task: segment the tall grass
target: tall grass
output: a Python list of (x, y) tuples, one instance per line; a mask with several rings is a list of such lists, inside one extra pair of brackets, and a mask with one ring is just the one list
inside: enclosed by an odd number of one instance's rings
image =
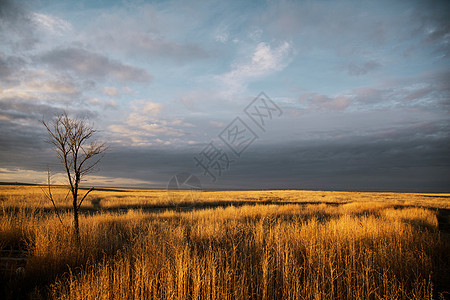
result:
[[(166, 190), (123, 190), (95, 190), (83, 204), (82, 209), (111, 209), (125, 207), (142, 207), (146, 208), (157, 207), (190, 206), (202, 207), (207, 205), (224, 204), (231, 204), (238, 205), (242, 204), (293, 203), (333, 203), (337, 204), (352, 203), (376, 202), (382, 205), (386, 203), (404, 205), (450, 209), (450, 194), (391, 193), (357, 192), (315, 191), (288, 190), (284, 191), (208, 191), (193, 194), (193, 197), (177, 195), (171, 199)], [(25, 206), (52, 209), (52, 204), (43, 195), (41, 188), (33, 186), (0, 186), (0, 204), (9, 207)], [(63, 187), (56, 187), (52, 189), (58, 206), (66, 209), (71, 207), (70, 197), (64, 201), (68, 189)]]
[[(22, 288), (21, 292), (5, 294), (11, 298), (24, 293), (34, 297), (62, 299), (435, 299), (450, 289), (439, 282), (440, 275), (450, 271), (448, 264), (449, 243), (442, 239), (438, 227), (436, 211), (432, 209), (399, 205), (399, 201), (343, 201), (337, 206), (331, 200), (321, 204), (322, 192), (316, 192), (316, 196), (297, 200), (310, 203), (305, 205), (291, 204), (271, 204), (208, 209), (186, 212), (167, 211), (162, 213), (151, 213), (140, 210), (130, 210), (125, 214), (102, 212), (80, 217), (81, 246), (72, 238), (70, 213), (62, 213), (63, 225), (54, 214), (27, 203), (16, 207), (4, 202), (0, 211), (0, 242), (11, 247), (24, 247), (30, 253), (24, 277), (15, 279)], [(236, 196), (249, 197), (248, 193), (236, 192)], [(222, 192), (222, 198), (226, 199), (226, 194), (235, 192)]]
[[(434, 213), (421, 209), (381, 209), (378, 215), (333, 214), (334, 207), (328, 217), (328, 207), (316, 208), (315, 214), (298, 212), (297, 207), (257, 206), (158, 216), (150, 218), (140, 226), (140, 231), (133, 241), (114, 256), (86, 267), (79, 274), (70, 273), (52, 285), (52, 297), (64, 299), (276, 299), (433, 299), (433, 272), (436, 267), (433, 263), (440, 242)], [(419, 227), (426, 223), (430, 227)]]

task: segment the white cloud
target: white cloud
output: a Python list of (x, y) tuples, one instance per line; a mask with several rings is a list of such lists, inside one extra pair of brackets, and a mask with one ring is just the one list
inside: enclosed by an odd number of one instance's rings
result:
[(117, 102), (113, 100), (107, 100), (99, 99), (95, 97), (88, 99), (88, 102), (93, 105), (99, 106), (106, 110), (107, 109), (116, 109), (118, 106)]
[(215, 35), (215, 40), (219, 42), (223, 43), (227, 42), (229, 38), (229, 34), (226, 32), (220, 32)]
[(98, 98), (94, 97), (92, 98), (90, 98), (89, 101), (90, 103), (95, 104), (99, 104), (100, 102), (100, 100)]
[(220, 128), (224, 128), (225, 127), (225, 123), (216, 121), (210, 121), (209, 124), (214, 127)]
[(37, 13), (33, 13), (32, 15), (32, 19), (38, 27), (40, 29), (51, 34), (58, 35), (60, 36), (64, 34), (72, 29), (72, 27), (70, 23), (64, 20), (54, 16), (52, 16), (48, 14)]
[(248, 37), (254, 41), (259, 41), (261, 38), (263, 34), (263, 30), (259, 28), (255, 29), (248, 33)]
[(118, 106), (117, 102), (113, 100), (109, 100), (106, 104), (106, 107), (117, 108)]
[(309, 110), (319, 110), (323, 109), (330, 110), (343, 110), (347, 108), (351, 104), (352, 98), (348, 96), (342, 95), (335, 97), (330, 97), (322, 94), (314, 93), (302, 93), (299, 98), (299, 102), (307, 106)]
[(52, 94), (56, 93), (69, 94), (74, 94), (79, 92), (72, 82), (65, 81), (47, 80), (32, 80), (30, 81), (23, 82), (18, 85), (8, 89), (4, 89), (1, 94), (6, 97), (12, 97), (29, 98), (25, 95), (33, 95), (37, 93), (41, 93)]
[[(19, 72), (13, 76), (11, 82), (0, 88), (0, 101), (2, 105), (2, 111), (14, 114), (20, 114), (22, 117), (34, 115), (44, 114), (52, 112), (54, 107), (56, 110), (69, 103), (74, 105), (72, 107), (81, 102), (80, 98), (83, 88), (82, 84), (74, 80), (69, 76), (59, 76), (40, 69), (28, 70)], [(0, 82), (0, 86), (5, 82)]]
[(134, 93), (133, 89), (132, 89), (127, 86), (126, 86), (122, 88), (123, 92), (130, 95)]
[(119, 96), (120, 94), (118, 90), (116, 88), (112, 87), (104, 87), (103, 89), (103, 93), (108, 96), (112, 97)]
[(132, 107), (136, 113), (144, 115), (145, 114), (149, 115), (154, 116), (158, 115), (161, 111), (163, 107), (163, 105), (159, 103), (153, 102), (149, 100), (137, 100), (132, 103)]
[(219, 77), (219, 80), (229, 87), (238, 89), (246, 84), (250, 80), (262, 77), (271, 74), (271, 73), (283, 70), (288, 64), (288, 58), (292, 51), (292, 45), (286, 41), (282, 43), (282, 44), (275, 48), (266, 43), (262, 42), (257, 45), (251, 57), (249, 62), (245, 62), (240, 64), (235, 64), (231, 71)]
[[(17, 168), (17, 169), (0, 168), (0, 181), (5, 182), (21, 182), (39, 184), (47, 184), (47, 172), (24, 169)], [(91, 186), (128, 187), (134, 186), (151, 185), (155, 183), (143, 180), (119, 177), (114, 177), (95, 175), (88, 175), (82, 180), (82, 185)], [(51, 183), (57, 185), (67, 185), (67, 176), (63, 173), (53, 173), (51, 177)]]
[(123, 123), (110, 125), (108, 128), (113, 135), (116, 142), (133, 146), (148, 146), (154, 144), (162, 144), (167, 145), (171, 143), (167, 139), (184, 136), (186, 134), (180, 129), (175, 127), (187, 127), (191, 124), (181, 122), (183, 121), (177, 119), (170, 121), (156, 118), (160, 113), (163, 108), (163, 105), (149, 100), (137, 100), (131, 103), (131, 107), (133, 111), (128, 114), (127, 120)]
[[(22, 169), (18, 168), (16, 169), (0, 168), (0, 181), (7, 182), (20, 182), (40, 184), (47, 184), (47, 172), (41, 172), (33, 170)], [(51, 184), (67, 184), (63, 173), (56, 173), (52, 175)]]

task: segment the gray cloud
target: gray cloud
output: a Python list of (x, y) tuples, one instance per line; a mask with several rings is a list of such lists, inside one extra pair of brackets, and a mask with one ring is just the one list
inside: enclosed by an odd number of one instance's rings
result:
[(343, 110), (347, 108), (350, 104), (350, 98), (345, 96), (331, 97), (322, 94), (314, 93), (302, 93), (299, 98), (299, 102), (306, 105), (308, 110), (322, 109), (335, 110)]
[(60, 71), (69, 70), (74, 72), (82, 76), (90, 76), (98, 78), (103, 78), (111, 76), (118, 80), (126, 81), (147, 82), (151, 80), (151, 75), (144, 69), (124, 64), (116, 60), (111, 59), (101, 54), (95, 53), (84, 49), (71, 47), (67, 48), (57, 48), (45, 53), (39, 57), (39, 61), (43, 62)]
[(4, 87), (7, 85), (16, 84), (20, 81), (18, 77), (17, 74), (21, 72), (26, 63), (24, 59), (16, 56), (9, 56), (4, 54), (0, 52), (0, 83)]
[[(180, 62), (188, 62), (194, 60), (210, 58), (213, 54), (192, 39), (188, 42), (185, 35), (182, 40), (176, 39), (176, 34), (172, 34), (174, 27), (182, 26), (185, 33), (196, 30), (192, 24), (197, 23), (195, 19), (184, 13), (181, 15), (172, 15), (173, 11), (178, 11), (180, 3), (175, 3), (176, 7), (171, 7), (170, 4), (163, 4), (169, 7), (156, 12), (157, 4), (151, 5), (145, 5), (137, 7), (130, 5), (129, 10), (135, 10), (132, 17), (123, 11), (119, 10), (113, 10), (104, 13), (98, 18), (93, 23), (89, 24), (91, 34), (87, 39), (100, 47), (109, 49), (111, 51), (118, 51), (134, 57), (136, 56), (147, 59), (158, 58), (156, 59), (166, 58)], [(193, 36), (198, 33), (192, 32)]]
[(33, 48), (36, 43), (38, 43), (39, 39), (36, 34), (30, 10), (23, 3), (10, 0), (2, 0), (0, 3), (0, 39), (3, 45), (8, 46), (13, 51), (29, 50)]
[(293, 142), (278, 146), (260, 147), (247, 153), (238, 161), (236, 166), (232, 166), (230, 176), (225, 177), (231, 187), (233, 180), (233, 176), (237, 176), (241, 182), (241, 187), (262, 188), (290, 188), (327, 189), (410, 190), (443, 190), (448, 191), (450, 187), (450, 180), (444, 175), (450, 171), (450, 155), (447, 150), (450, 145), (450, 129), (447, 123), (430, 123), (393, 131), (389, 133), (374, 133), (370, 136), (352, 137), (342, 140), (324, 140), (299, 142)]
[(51, 116), (64, 110), (72, 112), (85, 114), (90, 108), (89, 103), (82, 92), (93, 89), (92, 82), (88, 80), (77, 80), (67, 74), (44, 73), (34, 70), (31, 65), (24, 63), (20, 60), (21, 70), (6, 71), (0, 82), (0, 114), (4, 120), (9, 120), (12, 122), (22, 120), (22, 126), (35, 126), (28, 123), (29, 120), (39, 119), (43, 116)]
[(44, 118), (51, 118), (58, 114), (60, 114), (65, 111), (70, 114), (81, 117), (92, 118), (97, 117), (97, 113), (90, 110), (80, 103), (82, 105), (76, 105), (72, 102), (71, 107), (56, 105), (53, 103), (48, 103), (44, 101), (41, 101), (37, 98), (32, 99), (32, 101), (16, 98), (3, 98), (0, 102), (0, 115), (3, 120), (8, 120), (14, 123), (20, 123), (24, 128), (25, 131), (27, 127), (32, 127), (36, 126), (36, 122), (40, 122)]
[[(364, 135), (350, 135), (342, 139), (329, 138), (323, 139), (285, 142), (278, 144), (257, 143), (244, 152), (240, 158), (229, 155), (234, 161), (228, 170), (214, 182), (207, 176), (203, 176), (202, 169), (195, 167), (193, 157), (203, 149), (204, 145), (197, 145), (178, 150), (172, 147), (132, 148), (113, 144), (100, 166), (97, 175), (128, 178), (132, 169), (132, 178), (151, 181), (163, 188), (174, 174), (185, 171), (193, 173), (200, 178), (204, 187), (211, 188), (245, 188), (258, 189), (265, 188), (368, 190), (450, 191), (450, 181), (446, 175), (450, 170), (450, 155), (448, 151), (450, 144), (450, 126), (446, 121), (415, 124), (400, 128), (394, 127), (389, 130), (375, 130)], [(57, 171), (58, 164), (48, 145), (42, 142), (46, 135), (43, 129), (31, 128), (26, 131), (22, 128), (13, 125), (6, 134), (2, 133), (1, 138), (7, 141), (1, 145), (2, 151), (0, 167), (22, 167), (44, 172), (48, 163)], [(36, 153), (36, 148), (43, 149)]]
[(209, 58), (211, 54), (198, 45), (191, 43), (187, 43), (183, 44), (168, 40), (160, 36), (145, 33), (133, 32), (120, 32), (120, 28), (118, 33), (116, 30), (111, 36), (107, 33), (101, 33), (97, 40), (101, 44), (113, 49), (119, 49), (130, 55), (138, 55), (145, 58), (160, 57), (166, 57), (181, 62), (186, 62), (195, 59), (202, 59)]
[[(349, 1), (323, 2), (295, 1), (283, 1), (269, 4), (269, 8), (262, 13), (254, 16), (254, 22), (265, 26), (271, 35), (283, 39), (297, 39), (302, 40), (297, 50), (304, 55), (315, 54), (317, 49), (329, 48), (341, 57), (364, 58), (379, 60), (397, 54), (419, 56), (424, 50), (430, 53), (438, 54), (444, 58), (450, 55), (450, 22), (448, 16), (450, 5), (448, 1), (421, 1), (405, 2), (379, 1), (375, 3), (370, 1), (361, 1), (357, 2)], [(364, 74), (374, 69), (375, 65), (358, 63), (348, 69), (350, 75)], [(397, 47), (384, 48), (391, 43)]]
[(414, 9), (414, 13), (412, 16), (412, 20), (418, 24), (419, 24), (414, 33), (423, 33), (425, 37), (421, 40), (425, 43), (434, 47), (436, 53), (443, 54), (445, 58), (450, 56), (450, 21), (447, 13), (450, 11), (450, 3), (447, 1), (424, 1)]
[(392, 26), (402, 23), (401, 16), (394, 20), (385, 15), (363, 8), (371, 6), (363, 5), (355, 5), (351, 2), (290, 2), (286, 1), (279, 4), (275, 4), (263, 15), (262, 20), (269, 23), (269, 29), (278, 35), (289, 37), (299, 34), (304, 38), (307, 48), (313, 40), (317, 46), (317, 42), (334, 46), (336, 51), (340, 53), (350, 53), (348, 52), (360, 53), (365, 50), (361, 46), (362, 44), (374, 46), (378, 46), (382, 45), (393, 36)]
[(365, 75), (381, 67), (381, 66), (382, 65), (375, 61), (366, 61), (368, 62), (360, 63), (355, 63), (353, 62), (347, 65), (346, 67), (348, 74), (352, 76), (356, 76)]
[(52, 115), (57, 113), (62, 112), (62, 110), (50, 105), (42, 103), (39, 103), (39, 101), (36, 97), (33, 102), (19, 99), (15, 98), (4, 98), (0, 103), (0, 113), (3, 119), (14, 121), (23, 120), (38, 120), (45, 116)]
[(428, 72), (400, 80), (387, 80), (380, 85), (374, 88), (363, 88), (352, 90), (352, 97), (358, 105), (372, 107), (374, 106), (413, 108), (424, 110), (441, 112), (447, 110), (448, 112), (448, 102), (450, 99), (450, 89), (448, 85), (448, 81), (450, 77), (450, 72), (446, 71), (436, 71), (432, 72)]
[(350, 137), (341, 141), (323, 140), (285, 143), (276, 146), (262, 145), (252, 147), (239, 158), (231, 157), (234, 162), (226, 172), (213, 183), (210, 177), (202, 175), (202, 170), (194, 165), (193, 156), (202, 150), (201, 145), (184, 151), (150, 149), (146, 151), (129, 151), (124, 150), (115, 151), (105, 160), (102, 170), (106, 176), (112, 172), (116, 176), (124, 176), (130, 169), (134, 170), (137, 178), (159, 182), (163, 188), (171, 177), (178, 172), (185, 171), (191, 172), (201, 179), (203, 186), (211, 188), (273, 188), (367, 190), (450, 190), (450, 182), (444, 174), (450, 170), (450, 156), (448, 152), (450, 128), (444, 123), (431, 123), (414, 126), (389, 133), (374, 133), (370, 136), (362, 137)]
[(450, 72), (446, 71), (435, 71), (418, 74), (420, 75), (399, 79), (388, 79), (374, 86), (363, 87), (344, 92), (335, 96), (330, 96), (312, 92), (304, 92), (299, 95), (298, 100), (305, 110), (344, 110), (348, 108), (356, 109), (360, 111), (378, 109), (387, 109), (410, 108), (419, 109), (422, 111), (433, 111), (438, 112), (449, 111), (450, 91), (448, 84), (450, 77)]

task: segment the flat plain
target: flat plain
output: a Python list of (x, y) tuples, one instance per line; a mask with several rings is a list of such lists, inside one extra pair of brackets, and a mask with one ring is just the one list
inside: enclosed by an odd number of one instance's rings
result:
[(447, 299), (450, 295), (450, 239), (449, 230), (450, 194), (414, 193), (384, 193), (315, 191), (205, 191), (201, 192), (154, 190), (107, 189), (94, 190), (82, 205), (80, 223), (81, 241), (77, 242), (72, 233), (71, 202), (66, 198), (67, 188), (59, 187), (52, 189), (58, 210), (56, 211), (39, 186), (3, 185), (0, 189), (1, 298), (66, 299)]

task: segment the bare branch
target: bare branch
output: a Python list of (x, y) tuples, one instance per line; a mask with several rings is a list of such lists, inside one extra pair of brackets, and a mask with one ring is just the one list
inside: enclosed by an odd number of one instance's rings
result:
[(94, 187), (93, 187), (88, 190), (88, 191), (83, 197), (80, 202), (78, 206), (78, 208), (80, 208), (83, 201), (87, 196), (90, 192), (94, 190)]
[(55, 203), (53, 197), (51, 190), (51, 174), (49, 169), (47, 167), (47, 179), (48, 191), (47, 193), (43, 187), (41, 187), (41, 189), (46, 197), (46, 198), (50, 200), (54, 208), (56, 214), (61, 224), (64, 226), (64, 223), (63, 223), (58, 211)]

